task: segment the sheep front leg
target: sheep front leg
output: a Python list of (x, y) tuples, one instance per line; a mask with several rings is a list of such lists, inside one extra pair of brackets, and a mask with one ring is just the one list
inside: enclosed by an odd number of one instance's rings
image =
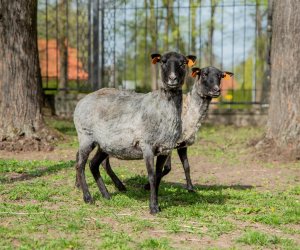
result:
[(143, 150), (143, 157), (146, 165), (150, 187), (150, 205), (149, 203), (150, 210), (150, 214), (155, 214), (159, 212), (160, 210), (158, 204), (158, 199), (156, 191), (156, 178), (154, 168), (154, 154), (150, 147), (150, 145)]
[[(171, 171), (171, 155), (169, 155), (164, 166), (163, 165), (163, 170), (161, 174), (160, 180), (159, 181), (166, 175)], [(144, 185), (144, 189), (146, 190), (150, 190), (150, 186), (149, 181), (148, 183)]]
[(162, 178), (164, 175), (163, 170), (162, 172), (163, 167), (165, 171), (164, 165), (165, 166), (166, 163), (170, 157), (169, 155), (161, 155), (157, 157), (156, 166), (156, 192), (158, 197), (158, 192), (160, 183)]
[(87, 161), (88, 157), (92, 150), (93, 150), (94, 146), (93, 144), (86, 144), (88, 145), (80, 146), (78, 153), (76, 168), (76, 174), (79, 181), (79, 184), (82, 189), (83, 193), (83, 198), (86, 203), (91, 203), (94, 201), (93, 200), (89, 191), (86, 180), (85, 175), (85, 165)]
[(190, 166), (188, 161), (187, 152), (187, 147), (182, 147), (184, 148), (178, 148), (177, 151), (183, 166), (186, 178), (187, 186), (187, 190), (190, 192), (194, 192), (194, 190), (191, 179), (190, 174)]

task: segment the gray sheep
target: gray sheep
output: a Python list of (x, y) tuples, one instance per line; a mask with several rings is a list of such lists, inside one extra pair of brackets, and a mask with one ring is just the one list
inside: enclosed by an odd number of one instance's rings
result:
[[(83, 192), (83, 198), (85, 202), (91, 203), (92, 199), (85, 178), (85, 165), (89, 155), (95, 147), (99, 147), (95, 157), (91, 160), (90, 169), (101, 193), (106, 199), (110, 197), (99, 171), (99, 164), (109, 155), (122, 159), (132, 160), (137, 159), (144, 159), (147, 169), (150, 186), (150, 213), (154, 214), (159, 211), (158, 200), (158, 185), (156, 176), (161, 176), (162, 169), (171, 151), (175, 146), (181, 134), (182, 128), (181, 120), (182, 102), (182, 87), (186, 73), (186, 66), (191, 61), (195, 62), (196, 56), (190, 56), (187, 57), (175, 52), (170, 52), (163, 55), (155, 54), (152, 55), (153, 63), (161, 62), (161, 70), (162, 86), (160, 90), (154, 91), (147, 94), (130, 93), (113, 89), (102, 89), (92, 93), (83, 98), (77, 105), (74, 112), (74, 122), (78, 136), (79, 144), (79, 148), (76, 159), (76, 167), (77, 179)], [(154, 157), (157, 156), (156, 169), (154, 167)]]
[[(210, 103), (212, 99), (217, 97), (220, 95), (221, 91), (220, 87), (221, 79), (225, 77), (232, 77), (234, 73), (222, 71), (214, 67), (210, 67), (201, 68), (192, 68), (192, 76), (197, 78), (196, 79), (191, 91), (187, 95), (183, 102), (182, 121), (182, 134), (176, 146), (178, 154), (183, 166), (187, 183), (187, 190), (193, 192), (193, 187), (190, 175), (190, 167), (187, 155), (187, 147), (195, 143), (195, 136), (199, 129), (207, 114)], [(169, 157), (160, 176), (157, 176), (157, 183), (159, 183), (162, 177), (168, 174), (171, 169), (171, 157)], [(145, 189), (149, 189), (149, 183), (145, 185)]]

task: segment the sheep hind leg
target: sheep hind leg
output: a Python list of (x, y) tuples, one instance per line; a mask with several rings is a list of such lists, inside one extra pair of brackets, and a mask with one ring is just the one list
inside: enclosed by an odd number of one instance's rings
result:
[[(81, 188), (80, 183), (79, 177), (77, 173), (77, 171), (76, 171), (75, 186), (76, 188), (80, 189)], [(77, 152), (76, 155), (76, 159), (75, 170), (77, 165), (79, 154), (79, 152)]]
[(187, 152), (187, 147), (182, 147), (184, 148), (178, 148), (177, 151), (183, 166), (186, 178), (187, 186), (187, 190), (190, 192), (194, 192), (194, 190), (191, 179), (190, 174), (190, 166), (188, 161)]
[[(160, 179), (164, 177), (166, 175), (171, 171), (171, 156), (170, 154), (163, 168), (162, 175), (161, 173), (161, 177)], [(150, 186), (149, 181), (148, 183), (144, 185), (144, 189), (146, 190), (150, 190)]]
[(107, 157), (102, 163), (103, 166), (107, 173), (110, 177), (112, 180), (114, 184), (118, 189), (120, 191), (126, 191), (126, 188), (122, 182), (117, 176), (112, 169), (109, 161), (109, 157)]
[(76, 171), (76, 175), (79, 182), (79, 185), (82, 189), (83, 194), (83, 198), (86, 203), (93, 203), (93, 200), (89, 191), (85, 176), (85, 166), (89, 155), (93, 149), (94, 148), (94, 144), (93, 143), (89, 143), (83, 146), (81, 144), (77, 155)]
[(99, 168), (101, 163), (109, 156), (104, 152), (103, 153), (99, 147), (98, 147), (97, 151), (94, 156), (90, 162), (90, 169), (93, 176), (96, 182), (100, 192), (104, 198), (109, 199), (111, 198), (109, 193), (107, 189), (101, 176)]

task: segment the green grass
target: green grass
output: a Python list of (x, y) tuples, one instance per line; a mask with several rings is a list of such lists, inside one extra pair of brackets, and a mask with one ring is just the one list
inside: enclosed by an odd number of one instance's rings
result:
[[(146, 180), (143, 161), (119, 162), (113, 169), (124, 182), (128, 192), (118, 192), (107, 174), (101, 169), (102, 175), (112, 198), (108, 200), (103, 199), (87, 166), (86, 175), (90, 191), (95, 201), (94, 206), (83, 203), (81, 190), (74, 189), (75, 172), (73, 166), (75, 161), (32, 161), (0, 160), (0, 249), (168, 249), (198, 249), (199, 245), (206, 249), (220, 249), (222, 239), (229, 239), (231, 249), (242, 249), (246, 245), (262, 248), (299, 249), (299, 241), (296, 240), (299, 233), (300, 211), (300, 183), (287, 186), (285, 189), (266, 190), (244, 185), (222, 185), (218, 183), (210, 185), (195, 185), (196, 192), (192, 193), (187, 192), (180, 183), (163, 181), (160, 188), (159, 199), (162, 212), (155, 216), (151, 216), (148, 211), (149, 193), (142, 188)], [(243, 162), (239, 157), (247, 154), (249, 137), (254, 138), (262, 134), (260, 129), (221, 127), (205, 127), (200, 134), (201, 141), (206, 147), (198, 143), (190, 150), (190, 158), (199, 157), (213, 163), (233, 164)], [(53, 127), (69, 133), (69, 138), (75, 138), (72, 124), (61, 121), (50, 121)], [(250, 228), (258, 225), (268, 229), (268, 233), (261, 230), (254, 230)], [(217, 151), (216, 147), (223, 148), (224, 153)], [(11, 178), (20, 175), (24, 177), (20, 179)], [(235, 235), (232, 239), (230, 235)]]
[(250, 231), (245, 232), (237, 241), (237, 242), (246, 244), (247, 245), (256, 245), (266, 247), (276, 246), (281, 248), (282, 249), (298, 249), (295, 247), (297, 247), (294, 241), (289, 239), (282, 238), (275, 235), (271, 235), (258, 231), (248, 230)]
[(60, 132), (66, 135), (75, 136), (77, 135), (76, 130), (74, 124), (72, 120), (60, 119), (61, 120), (50, 118), (46, 118), (46, 122), (49, 126), (54, 128)]

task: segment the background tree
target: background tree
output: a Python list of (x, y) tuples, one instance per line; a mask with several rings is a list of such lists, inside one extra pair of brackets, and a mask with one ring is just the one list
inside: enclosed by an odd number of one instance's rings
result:
[(300, 38), (300, 14), (300, 6), (298, 0), (288, 0), (286, 1), (273, 1), (273, 20), (272, 18), (273, 29), (271, 49), (271, 88), (270, 105), (268, 119), (266, 139), (274, 141), (279, 148), (295, 153), (299, 158), (300, 154), (300, 91), (299, 85), (300, 77), (300, 48), (299, 44)]
[(3, 0), (0, 3), (0, 75), (0, 143), (1, 147), (6, 143), (2, 141), (7, 141), (21, 138), (41, 138), (43, 132), (45, 132), (44, 128), (44, 124), (41, 111), (42, 93), (37, 43), (37, 0), (21, 0), (17, 1)]
[(208, 20), (207, 25), (208, 35), (207, 40), (205, 44), (204, 53), (205, 60), (207, 64), (212, 65), (216, 65), (216, 59), (214, 54), (213, 47), (214, 34), (216, 27), (216, 22), (215, 17), (216, 13), (216, 9), (219, 3), (219, 0), (210, 0), (211, 11), (210, 12), (210, 20)]
[(68, 86), (68, 44), (67, 29), (68, 23), (67, 16), (68, 4), (69, 4), (67, 0), (60, 0), (57, 6), (57, 10), (59, 14), (58, 23), (58, 38), (57, 40), (60, 57), (60, 63), (59, 61), (60, 68), (59, 85), (58, 87), (63, 90), (62, 93), (66, 93), (66, 90)]

